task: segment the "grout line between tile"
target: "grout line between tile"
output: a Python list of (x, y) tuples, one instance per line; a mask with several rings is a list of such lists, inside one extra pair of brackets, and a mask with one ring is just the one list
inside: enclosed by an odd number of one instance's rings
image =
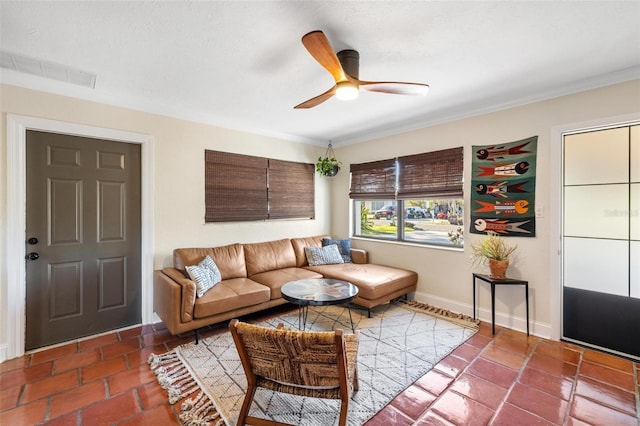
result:
[(573, 406), (576, 389), (577, 387), (580, 370), (583, 360), (584, 354), (584, 350), (579, 350), (579, 357), (578, 362), (576, 366), (576, 370), (575, 375), (573, 378), (571, 390), (568, 401), (567, 412), (566, 412), (563, 420), (563, 424), (567, 424), (570, 418), (571, 414), (570, 414)]
[[(520, 368), (515, 378), (507, 390), (502, 400), (498, 405), (495, 410), (493, 415), (489, 421), (489, 425), (493, 423), (506, 402), (513, 388), (518, 381), (525, 367), (529, 360), (532, 355), (533, 351), (530, 351), (527, 355)], [(502, 329), (499, 334), (494, 336), (492, 342), (486, 346), (489, 347), (495, 340), (498, 335), (502, 333)], [(479, 356), (485, 351), (484, 350), (477, 356)]]
[(45, 409), (44, 422), (46, 422), (50, 420), (50, 415), (52, 402), (52, 398), (53, 397), (49, 396), (47, 398), (47, 403)]

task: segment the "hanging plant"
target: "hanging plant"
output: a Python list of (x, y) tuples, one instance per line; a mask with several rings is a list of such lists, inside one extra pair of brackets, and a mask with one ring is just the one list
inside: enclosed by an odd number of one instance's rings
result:
[(334, 176), (338, 173), (341, 165), (340, 161), (333, 157), (329, 158), (330, 157), (318, 157), (318, 161), (316, 164), (316, 170), (320, 175), (329, 177)]
[(324, 157), (318, 157), (316, 165), (316, 171), (322, 176), (332, 177), (336, 175), (340, 169), (342, 163), (336, 159), (332, 148), (332, 144), (329, 142), (328, 148), (326, 152)]

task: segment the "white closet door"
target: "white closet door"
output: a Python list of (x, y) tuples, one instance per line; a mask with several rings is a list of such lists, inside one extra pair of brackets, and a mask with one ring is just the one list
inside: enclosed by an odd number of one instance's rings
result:
[(625, 127), (565, 136), (564, 193), (564, 286), (624, 296), (629, 296), (629, 179), (630, 167), (629, 128)]
[(563, 139), (563, 173), (562, 262), (563, 284), (562, 299), (562, 337), (568, 340), (640, 359), (640, 262), (640, 125), (635, 125), (567, 135)]

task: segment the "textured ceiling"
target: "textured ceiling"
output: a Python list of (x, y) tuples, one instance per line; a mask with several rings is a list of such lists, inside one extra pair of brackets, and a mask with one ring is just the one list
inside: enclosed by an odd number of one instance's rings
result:
[[(640, 77), (640, 1), (589, 1), (506, 2), (472, 1), (234, 1), (49, 2), (0, 1), (1, 28), (0, 50), (97, 75), (93, 89), (2, 69), (1, 82), (55, 92), (281, 138), (324, 145), (331, 139), (335, 146), (493, 110)], [(332, 99), (310, 110), (293, 110), (293, 106), (332, 87), (332, 77), (308, 53), (299, 40), (307, 31), (323, 30), (336, 51), (349, 48), (360, 52), (360, 79), (427, 83), (432, 87), (426, 98), (362, 92), (357, 100), (348, 102)]]

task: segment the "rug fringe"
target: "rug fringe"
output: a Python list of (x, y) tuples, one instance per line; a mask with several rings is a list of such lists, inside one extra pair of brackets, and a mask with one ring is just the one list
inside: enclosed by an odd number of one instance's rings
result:
[(195, 399), (190, 398), (184, 401), (181, 407), (180, 419), (185, 426), (206, 426), (210, 425), (219, 426), (224, 426), (225, 423), (220, 414), (211, 400), (202, 390), (196, 397)]
[(162, 388), (167, 391), (169, 403), (173, 404), (199, 391), (198, 395), (194, 398), (188, 398), (181, 404), (179, 418), (185, 426), (224, 426), (225, 422), (208, 396), (202, 390), (174, 350), (161, 355), (151, 354), (147, 361)]
[(399, 301), (408, 307), (424, 311), (432, 315), (437, 316), (462, 326), (474, 329), (479, 329), (480, 319), (474, 319), (470, 316), (464, 314), (452, 312), (448, 310), (424, 303), (413, 300), (406, 300), (400, 299)]

